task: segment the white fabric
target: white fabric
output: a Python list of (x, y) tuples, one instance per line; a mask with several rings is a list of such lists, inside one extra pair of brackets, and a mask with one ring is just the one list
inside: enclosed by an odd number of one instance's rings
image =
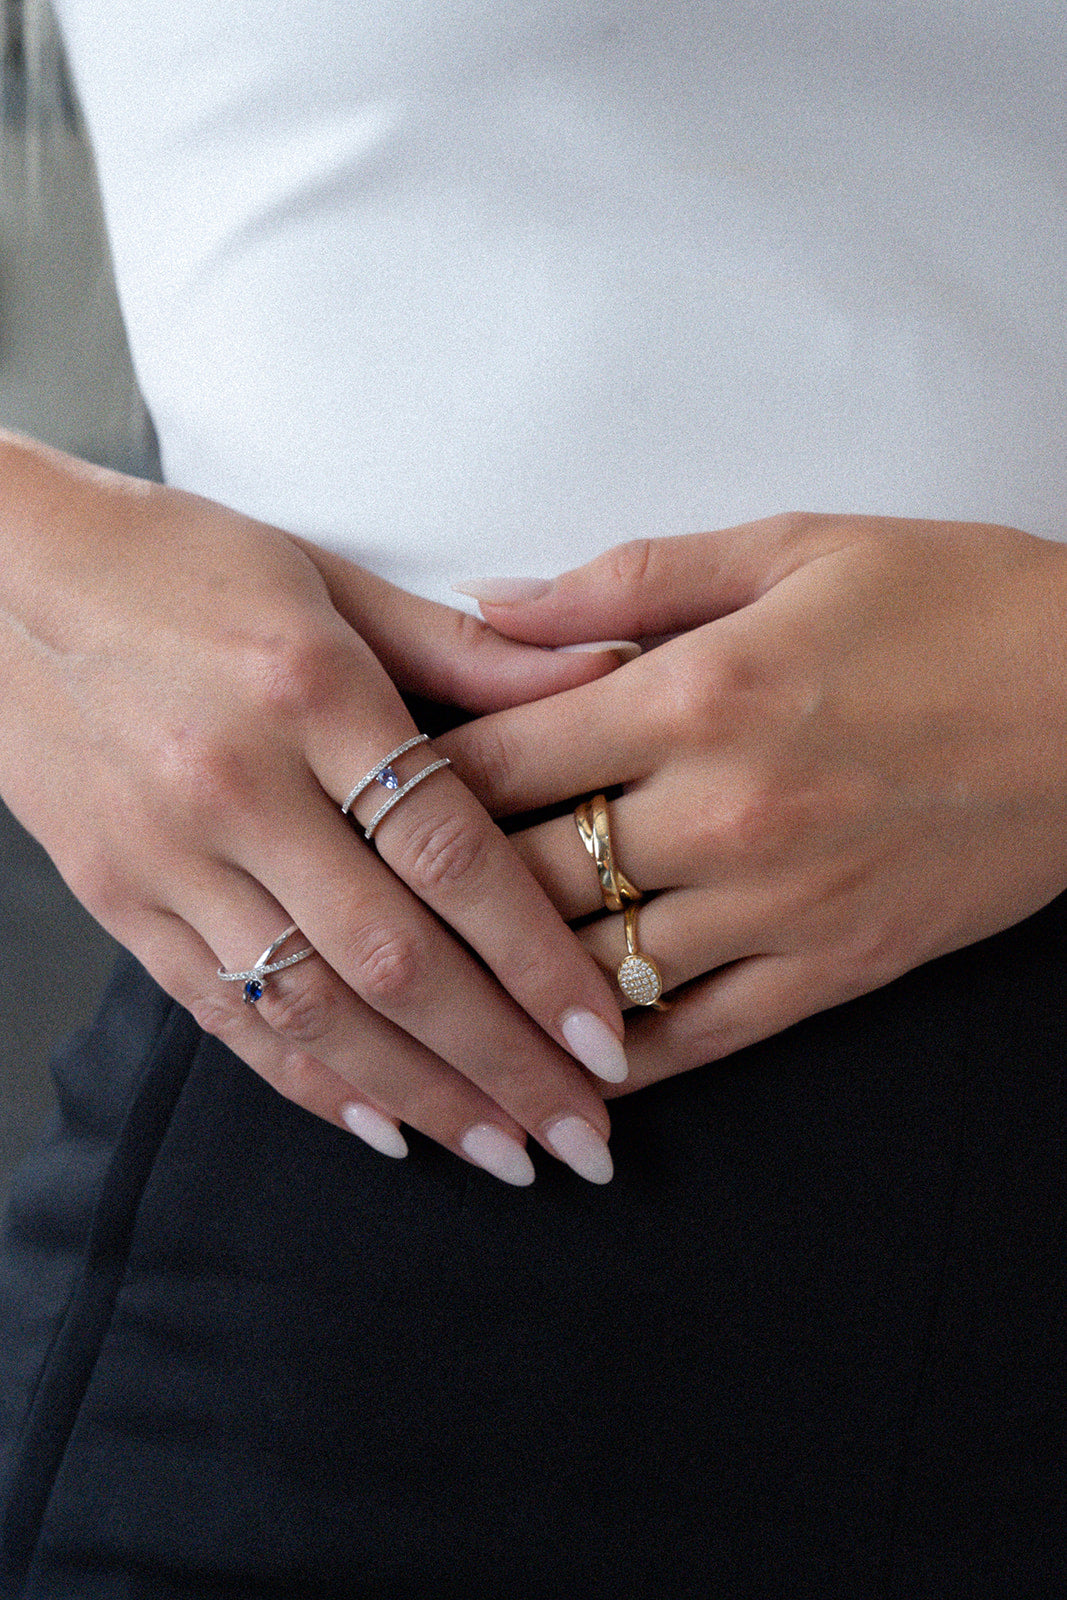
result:
[(58, 7), (98, 155), (120, 289), (139, 377), (158, 429), (168, 478), (342, 550), (412, 589), (450, 599), (448, 580), (470, 573), (555, 572), (626, 536), (696, 530), (795, 507), (1003, 521), (1058, 538), (1067, 534), (1065, 136), (1067, 8), (1058, 0), (807, 0), (797, 4), (655, 0), (405, 0), (61, 0)]

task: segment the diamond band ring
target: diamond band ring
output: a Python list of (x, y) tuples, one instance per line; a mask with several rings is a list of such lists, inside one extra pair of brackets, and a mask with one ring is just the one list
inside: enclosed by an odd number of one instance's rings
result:
[(353, 803), (372, 783), (377, 782), (383, 787), (393, 790), (399, 789), (399, 780), (391, 765), (393, 761), (417, 746), (428, 741), (429, 735), (420, 733), (403, 742), (377, 763), (352, 789), (341, 806), (342, 814), (347, 815)]
[(243, 1000), (247, 1004), (256, 1004), (264, 993), (263, 980), (273, 974), (297, 964), (315, 953), (313, 947), (309, 946), (276, 961), (271, 958), (297, 931), (297, 924), (290, 924), (267, 948), (250, 969), (229, 971), (219, 968), (218, 977), (222, 982), (244, 982)]
[(408, 794), (433, 773), (451, 765), (450, 757), (440, 758), (431, 762), (403, 784), (393, 766), (393, 762), (417, 746), (428, 741), (429, 735), (417, 734), (396, 747), (378, 762), (352, 789), (341, 806), (342, 814), (348, 815), (353, 804), (373, 783), (389, 791), (389, 796), (374, 814), (364, 829), (364, 836), (367, 841), (372, 840), (375, 831), (386, 815)]

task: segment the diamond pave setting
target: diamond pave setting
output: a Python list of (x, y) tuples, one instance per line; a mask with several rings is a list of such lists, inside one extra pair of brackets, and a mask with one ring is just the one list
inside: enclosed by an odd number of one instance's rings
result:
[(617, 981), (621, 990), (636, 1005), (649, 1006), (655, 1003), (661, 995), (663, 987), (661, 975), (653, 962), (645, 956), (638, 954), (629, 954), (618, 968)]

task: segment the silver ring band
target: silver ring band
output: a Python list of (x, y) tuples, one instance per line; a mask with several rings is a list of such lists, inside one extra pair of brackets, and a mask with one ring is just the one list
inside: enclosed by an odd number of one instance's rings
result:
[(297, 930), (297, 924), (290, 924), (266, 949), (250, 969), (229, 971), (218, 968), (218, 978), (225, 982), (245, 982), (244, 1001), (248, 1004), (256, 1004), (263, 994), (263, 979), (275, 973), (299, 963), (315, 953), (313, 947), (308, 946), (291, 955), (275, 961), (271, 959), (275, 954)]
[(440, 758), (429, 764), (394, 792), (390, 796), (374, 815), (364, 831), (365, 840), (370, 841), (377, 827), (384, 818), (410, 791), (436, 771), (451, 765), (450, 758)]
[(351, 806), (370, 784), (377, 780), (383, 782), (383, 786), (394, 789), (398, 787), (395, 774), (389, 773), (389, 777), (393, 781), (387, 781), (386, 776), (392, 762), (418, 745), (428, 741), (430, 735), (419, 733), (398, 746), (375, 765), (352, 789), (341, 806), (342, 814), (347, 815)]

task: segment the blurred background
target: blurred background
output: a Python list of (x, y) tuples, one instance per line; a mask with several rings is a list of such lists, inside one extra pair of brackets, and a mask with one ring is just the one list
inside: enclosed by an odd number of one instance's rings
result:
[[(44, 0), (1, 0), (3, 34), (2, 114), (0, 118), (0, 423), (102, 464), (149, 477), (159, 474), (153, 438), (132, 374), (110, 270), (91, 160), (63, 62), (54, 20)], [(0, 805), (0, 1206), (14, 1165), (46, 1123), (51, 1105), (46, 1062), (55, 1043), (90, 1018), (116, 947), (72, 898), (41, 849)]]

